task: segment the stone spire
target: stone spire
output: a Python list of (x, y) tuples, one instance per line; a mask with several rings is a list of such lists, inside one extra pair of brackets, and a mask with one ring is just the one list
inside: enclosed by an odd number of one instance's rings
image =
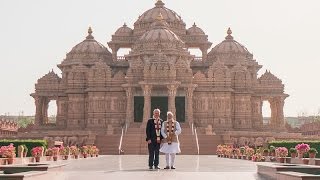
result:
[(94, 39), (94, 37), (92, 35), (93, 32), (91, 26), (89, 26), (88, 31), (88, 37), (87, 35), (86, 39)]
[(228, 34), (225, 38), (227, 40), (233, 40), (233, 36), (231, 36), (232, 32), (231, 28), (229, 27), (227, 31), (227, 35)]

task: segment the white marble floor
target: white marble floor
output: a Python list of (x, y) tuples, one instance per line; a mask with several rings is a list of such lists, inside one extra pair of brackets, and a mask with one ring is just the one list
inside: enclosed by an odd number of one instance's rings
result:
[(171, 180), (182, 180), (191, 179), (202, 180), (206, 179), (215, 180), (229, 180), (233, 179), (242, 180), (262, 180), (263, 178), (259, 177), (256, 172), (256, 163), (250, 161), (233, 159), (219, 158), (216, 156), (210, 156), (202, 155), (198, 156), (194, 155), (178, 155), (176, 158), (176, 170), (164, 170), (165, 162), (164, 155), (160, 155), (160, 162), (161, 170), (149, 170), (147, 164), (148, 157), (144, 155), (122, 155), (120, 156), (101, 156), (96, 158), (73, 160), (69, 161), (69, 164), (61, 171), (53, 176), (52, 175), (52, 180), (97, 180), (114, 179), (119, 180), (123, 179), (130, 180), (164, 180), (162, 179)]

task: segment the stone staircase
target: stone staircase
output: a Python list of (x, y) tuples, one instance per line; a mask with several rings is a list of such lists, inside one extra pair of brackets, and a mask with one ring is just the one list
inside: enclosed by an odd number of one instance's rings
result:
[[(121, 150), (122, 149), (126, 155), (138, 155), (136, 154), (143, 155), (148, 154), (147, 144), (145, 140), (146, 137), (145, 132), (145, 124), (137, 123), (132, 123), (128, 128), (126, 133), (123, 137)], [(197, 146), (196, 141), (196, 136), (192, 134), (192, 130), (189, 125), (190, 124), (184, 123), (180, 123), (183, 132), (179, 136), (180, 146), (182, 155), (194, 155), (198, 154)], [(119, 154), (119, 146), (121, 134), (115, 135), (97, 135), (96, 138), (95, 143), (100, 149), (100, 154), (104, 154), (113, 155)], [(198, 136), (199, 150), (199, 154), (206, 155), (211, 155), (215, 154), (217, 145), (222, 143), (221, 136), (217, 135), (206, 135), (203, 131), (199, 130)]]
[(198, 134), (199, 152), (200, 155), (214, 155), (216, 152), (217, 145), (222, 144), (222, 140), (220, 135), (211, 135), (201, 134), (202, 133)]
[(119, 154), (119, 149), (120, 136), (122, 135), (97, 135), (94, 143), (100, 150), (100, 152), (98, 153), (105, 155), (115, 155)]
[(182, 156), (183, 155), (196, 155), (197, 153), (197, 148), (196, 139), (195, 135), (192, 134), (192, 130), (189, 125), (190, 124), (184, 123), (180, 123), (182, 129), (182, 133), (179, 135), (180, 147)]

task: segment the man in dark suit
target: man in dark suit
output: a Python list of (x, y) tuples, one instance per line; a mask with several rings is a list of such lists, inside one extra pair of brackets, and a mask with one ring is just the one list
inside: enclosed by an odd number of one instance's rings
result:
[(149, 169), (153, 169), (153, 165), (155, 169), (160, 169), (159, 164), (159, 154), (160, 144), (163, 137), (161, 135), (161, 128), (163, 121), (164, 120), (160, 119), (160, 111), (159, 109), (155, 109), (153, 112), (153, 118), (150, 118), (147, 123), (146, 130), (146, 140), (148, 144), (149, 156), (149, 161), (148, 166), (149, 164)]

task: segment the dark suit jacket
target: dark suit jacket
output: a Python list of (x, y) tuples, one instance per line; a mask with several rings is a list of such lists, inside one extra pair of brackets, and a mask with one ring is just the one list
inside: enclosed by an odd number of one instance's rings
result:
[[(147, 123), (146, 130), (146, 141), (150, 140), (153, 142), (151, 143), (156, 143), (157, 139), (156, 131), (155, 126), (154, 119), (152, 118), (150, 118)], [(163, 125), (163, 120), (161, 119), (160, 118), (161, 126)], [(160, 139), (164, 139), (163, 138), (161, 134), (160, 132)]]

